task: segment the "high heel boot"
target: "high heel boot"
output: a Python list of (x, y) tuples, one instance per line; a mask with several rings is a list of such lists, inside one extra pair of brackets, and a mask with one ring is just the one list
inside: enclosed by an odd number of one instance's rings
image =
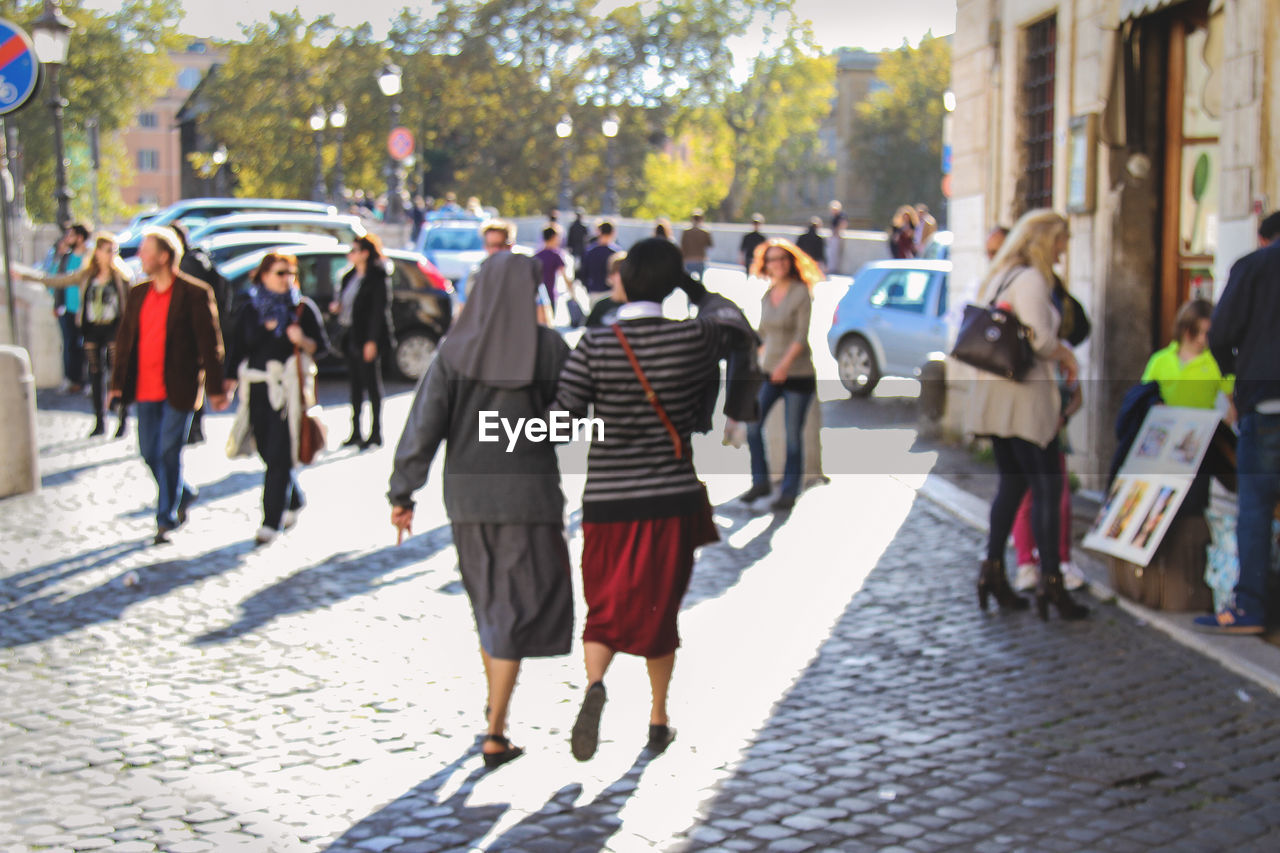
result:
[(994, 597), (1001, 609), (1023, 610), (1029, 607), (1027, 600), (1017, 595), (1009, 584), (1003, 560), (984, 560), (981, 565), (977, 586), (979, 605), (983, 611), (988, 610), (988, 597)]
[(1061, 573), (1048, 574), (1042, 573), (1036, 592), (1036, 608), (1041, 619), (1047, 621), (1049, 606), (1053, 605), (1057, 609), (1060, 618), (1068, 621), (1085, 619), (1089, 613), (1089, 609), (1073, 600), (1065, 589)]

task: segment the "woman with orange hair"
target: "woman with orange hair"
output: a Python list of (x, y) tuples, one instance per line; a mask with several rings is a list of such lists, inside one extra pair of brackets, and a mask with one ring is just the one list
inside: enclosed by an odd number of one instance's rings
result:
[(760, 353), (760, 365), (769, 378), (760, 391), (760, 420), (748, 425), (748, 441), (751, 457), (752, 487), (740, 497), (748, 503), (771, 493), (769, 473), (762, 428), (769, 411), (779, 399), (785, 400), (786, 460), (779, 496), (770, 507), (777, 512), (785, 512), (793, 507), (801, 485), (803, 462), (803, 437), (806, 412), (816, 391), (815, 372), (809, 338), (813, 285), (822, 279), (822, 274), (811, 258), (786, 239), (769, 239), (757, 251), (751, 274), (766, 278), (770, 286), (763, 297), (758, 331), (763, 341)]

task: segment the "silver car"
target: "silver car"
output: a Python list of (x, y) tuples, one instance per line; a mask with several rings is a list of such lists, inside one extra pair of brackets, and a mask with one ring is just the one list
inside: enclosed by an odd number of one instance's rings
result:
[(868, 396), (883, 375), (915, 377), (932, 353), (947, 351), (949, 333), (945, 317), (948, 307), (948, 281), (952, 266), (951, 261), (931, 260), (890, 260), (869, 263), (861, 268), (838, 304), (828, 336), (829, 349), (836, 359), (840, 381), (855, 396)]

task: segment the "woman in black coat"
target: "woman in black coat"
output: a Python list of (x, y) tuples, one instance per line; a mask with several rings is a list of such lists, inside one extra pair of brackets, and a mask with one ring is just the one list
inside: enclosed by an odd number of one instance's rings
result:
[[(330, 312), (338, 317), (348, 369), (352, 409), (352, 431), (344, 446), (357, 446), (362, 450), (374, 445), (381, 446), (381, 407), (383, 392), (381, 377), (381, 357), (393, 348), (390, 281), (386, 269), (387, 262), (379, 238), (372, 233), (353, 241), (348, 254), (352, 267), (342, 278), (339, 290), (330, 306)], [(361, 427), (361, 410), (366, 393), (370, 401), (372, 416), (369, 438), (364, 439)]]

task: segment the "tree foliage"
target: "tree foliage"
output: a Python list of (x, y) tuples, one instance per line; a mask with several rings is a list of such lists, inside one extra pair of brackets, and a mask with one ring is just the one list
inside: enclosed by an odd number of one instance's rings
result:
[(877, 221), (888, 222), (896, 208), (903, 204), (927, 203), (934, 211), (942, 209), (941, 176), (943, 95), (950, 85), (950, 46), (946, 38), (936, 38), (929, 34), (915, 48), (908, 45), (884, 55), (876, 76), (883, 86), (857, 107), (850, 145), (860, 173), (873, 187), (872, 215)]
[[(116, 11), (108, 13), (86, 8), (81, 0), (65, 0), (62, 11), (74, 24), (66, 62), (59, 73), (59, 93), (67, 104), (64, 111), (64, 137), (68, 162), (68, 186), (75, 194), (71, 205), (74, 218), (90, 220), (93, 191), (87, 128), (92, 119), (100, 128), (102, 168), (98, 182), (101, 216), (109, 222), (129, 211), (119, 192), (132, 178), (133, 163), (128, 162), (124, 145), (115, 132), (128, 128), (139, 105), (149, 103), (170, 85), (175, 69), (166, 52), (178, 45), (177, 23), (181, 14), (180, 0), (124, 0)], [(21, 149), (26, 208), (34, 221), (53, 221), (56, 209), (55, 152), (52, 115), (46, 104), (47, 94), (43, 87), (23, 110), (8, 119), (16, 128)], [(28, 29), (43, 9), (37, 0), (0, 0), (0, 15)]]

